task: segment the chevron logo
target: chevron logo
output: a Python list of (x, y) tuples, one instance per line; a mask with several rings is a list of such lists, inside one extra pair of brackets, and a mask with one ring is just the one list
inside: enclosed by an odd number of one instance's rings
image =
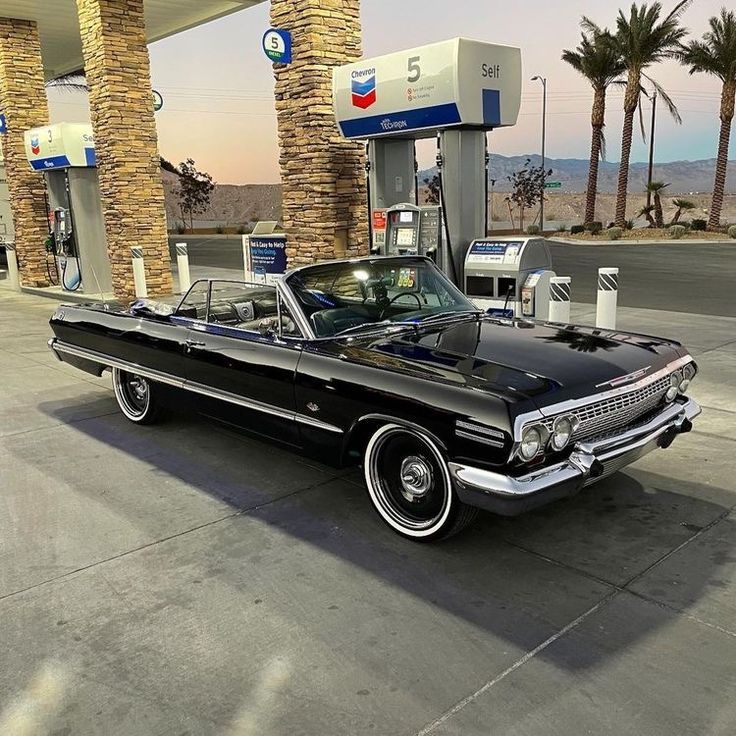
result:
[[(376, 103), (376, 79), (375, 70), (372, 69), (367, 72), (353, 72), (353, 78), (351, 81), (351, 87), (352, 105), (361, 109), (365, 109)], [(367, 77), (362, 76), (367, 73), (371, 75)]]

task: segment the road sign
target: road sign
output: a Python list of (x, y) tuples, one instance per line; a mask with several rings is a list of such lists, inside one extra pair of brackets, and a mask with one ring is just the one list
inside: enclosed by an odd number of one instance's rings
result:
[(156, 90), (152, 90), (153, 98), (153, 106), (154, 112), (160, 111), (163, 107), (164, 103), (162, 95)]
[(546, 189), (558, 189), (562, 187), (562, 183), (558, 181), (547, 181), (544, 185)]
[(4, 134), (7, 133), (7, 122), (6, 117), (4, 114), (0, 113), (0, 134)]
[(262, 47), (266, 55), (272, 62), (288, 64), (292, 62), (292, 41), (290, 32), (282, 29), (271, 28), (265, 32), (262, 41)]

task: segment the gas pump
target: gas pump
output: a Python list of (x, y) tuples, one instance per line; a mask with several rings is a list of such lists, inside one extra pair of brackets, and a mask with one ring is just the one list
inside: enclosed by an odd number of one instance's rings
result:
[[(521, 54), (519, 48), (457, 38), (336, 67), (333, 72), (333, 102), (337, 125), (345, 139), (367, 141), (368, 210), (372, 252), (434, 251), (439, 266), (461, 289), (464, 283), (462, 271), (468, 245), (487, 231), (487, 131), (516, 124), (521, 100)], [(438, 143), (437, 163), (440, 182), (440, 206), (424, 212), (417, 202), (415, 140), (434, 137)]]
[(29, 130), (25, 133), (26, 156), (34, 171), (43, 172), (46, 188), (49, 229), (49, 237), (45, 244), (48, 259), (53, 259), (59, 285), (66, 291), (83, 291), (107, 293), (112, 292), (112, 277), (106, 246), (106, 238), (96, 165), (96, 158), (91, 125), (62, 123)]

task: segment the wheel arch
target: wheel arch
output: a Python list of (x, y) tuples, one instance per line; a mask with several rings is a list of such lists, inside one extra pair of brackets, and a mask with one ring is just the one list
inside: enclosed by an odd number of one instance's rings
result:
[(365, 449), (371, 437), (380, 426), (387, 424), (396, 424), (413, 430), (427, 436), (446, 454), (448, 453), (448, 445), (447, 441), (425, 426), (416, 422), (390, 414), (380, 413), (370, 413), (360, 417), (354, 421), (347, 433), (343, 444), (342, 459), (342, 464), (359, 464), (362, 460)]

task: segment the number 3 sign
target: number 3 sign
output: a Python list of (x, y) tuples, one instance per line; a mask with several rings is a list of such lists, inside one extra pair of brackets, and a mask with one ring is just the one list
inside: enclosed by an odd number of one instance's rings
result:
[(282, 29), (270, 28), (264, 35), (262, 41), (262, 46), (266, 55), (272, 62), (289, 64), (292, 60), (292, 49), (291, 36), (290, 32)]

